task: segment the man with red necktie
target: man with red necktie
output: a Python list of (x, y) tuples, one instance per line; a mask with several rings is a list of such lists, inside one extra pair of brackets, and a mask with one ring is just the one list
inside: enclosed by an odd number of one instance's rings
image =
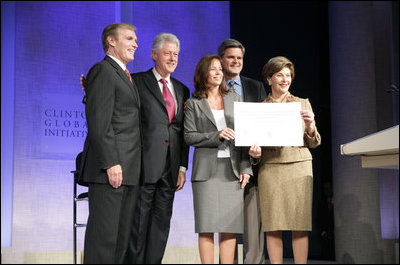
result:
[(136, 28), (130, 24), (120, 23), (114, 23), (107, 26), (103, 31), (102, 38), (103, 48), (106, 54), (104, 60), (94, 65), (87, 75), (85, 108), (88, 131), (82, 156), (82, 164), (80, 182), (88, 184), (89, 198), (89, 213), (85, 235), (84, 256), (84, 263), (107, 264), (123, 263), (125, 259), (132, 227), (133, 216), (137, 215), (136, 208), (136, 201), (139, 195), (139, 185), (141, 165), (141, 154), (140, 101), (137, 88), (126, 74), (126, 64), (134, 60), (134, 54), (137, 48)]
[(190, 97), (189, 88), (171, 76), (177, 67), (180, 48), (180, 42), (175, 35), (168, 33), (161, 33), (156, 36), (152, 46), (152, 58), (154, 62), (154, 67), (146, 72), (136, 73), (132, 75), (134, 82), (138, 87), (141, 103), (141, 119), (143, 138), (143, 163), (140, 192), (136, 210), (138, 214), (135, 217), (129, 251), (132, 255), (130, 262), (138, 264), (160, 264), (162, 260), (166, 246), (170, 228), (170, 223), (175, 192), (183, 188), (186, 180), (185, 173), (188, 166), (188, 157), (189, 147), (184, 143), (183, 134), (184, 102)]

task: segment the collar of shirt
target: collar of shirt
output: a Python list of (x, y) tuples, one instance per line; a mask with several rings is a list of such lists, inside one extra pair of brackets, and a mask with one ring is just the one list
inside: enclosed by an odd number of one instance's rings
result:
[(121, 67), (124, 72), (127, 67), (125, 66), (127, 65), (125, 65), (118, 59), (108, 54), (106, 55), (108, 56), (112, 59)]
[[(158, 82), (160, 87), (161, 87), (161, 91), (162, 91), (163, 85), (161, 82), (158, 81), (162, 78), (163, 78), (157, 71), (156, 70), (154, 66), (152, 69), (152, 71), (155, 77)], [(164, 78), (166, 80), (167, 82), (167, 87), (171, 90), (172, 85), (173, 86), (170, 79), (170, 75), (166, 78)]]
[[(241, 87), (242, 86), (240, 76), (239, 76), (233, 80), (235, 83), (234, 85), (237, 85)], [(232, 80), (226, 79), (226, 85), (228, 86), (230, 81)]]
[[(234, 82), (233, 89), (234, 87), (235, 92), (241, 96), (242, 98), (243, 96), (243, 90), (241, 82), (240, 76), (239, 76), (233, 80)], [(232, 81), (227, 79), (226, 82), (226, 86), (228, 90), (229, 87), (229, 82)]]
[[(239, 76), (234, 79), (232, 80), (235, 81), (235, 85), (243, 86), (242, 85), (242, 81), (240, 81), (240, 76)], [(232, 79), (227, 79), (225, 80), (227, 85), (228, 85), (231, 80)]]
[[(165, 79), (167, 82), (167, 87), (170, 91), (174, 99), (175, 103), (175, 114), (177, 111), (177, 100), (175, 92), (174, 87), (171, 81), (171, 77), (170, 75)], [(156, 70), (154, 66), (152, 69), (152, 71), (156, 79), (160, 89), (161, 95), (163, 92), (163, 83), (159, 81), (162, 77), (163, 78)]]

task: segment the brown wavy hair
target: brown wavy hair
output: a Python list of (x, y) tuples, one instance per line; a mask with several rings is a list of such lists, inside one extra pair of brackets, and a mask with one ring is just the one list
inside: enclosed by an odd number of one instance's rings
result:
[(290, 71), (292, 80), (294, 79), (295, 75), (294, 64), (287, 58), (283, 56), (278, 56), (270, 59), (264, 66), (262, 70), (262, 74), (266, 82), (267, 78), (271, 78), (274, 74), (280, 71), (284, 68), (287, 67)]
[[(211, 54), (213, 55), (207, 55), (202, 58), (201, 59), (197, 65), (196, 68), (194, 76), (194, 83), (195, 91), (192, 95), (196, 98), (207, 98), (207, 92), (209, 89), (209, 87), (207, 87), (207, 82), (209, 75), (211, 64), (213, 60), (217, 60), (222, 64), (220, 57), (217, 55)], [(226, 85), (225, 78), (223, 75), (222, 81), (219, 87), (219, 91), (222, 96), (227, 94), (230, 92), (226, 90)]]

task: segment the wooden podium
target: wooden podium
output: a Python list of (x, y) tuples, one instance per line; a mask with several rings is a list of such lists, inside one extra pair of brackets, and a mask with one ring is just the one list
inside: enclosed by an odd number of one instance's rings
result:
[(366, 136), (340, 146), (341, 151), (341, 155), (347, 155), (352, 156), (357, 155), (361, 155), (361, 166), (364, 168), (399, 169), (399, 125), (397, 125), (392, 127)]

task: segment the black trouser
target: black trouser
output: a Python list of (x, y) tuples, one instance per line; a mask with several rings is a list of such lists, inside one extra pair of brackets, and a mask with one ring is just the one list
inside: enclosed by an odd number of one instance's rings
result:
[(173, 203), (176, 187), (171, 180), (170, 159), (168, 155), (162, 176), (155, 184), (145, 184), (140, 187), (139, 197), (137, 203), (136, 214), (134, 218), (132, 237), (130, 244), (130, 251), (132, 255), (127, 262), (138, 264), (160, 264), (164, 255), (170, 228), (170, 222), (172, 214)]
[(128, 245), (130, 236), (132, 229), (132, 224), (136, 209), (136, 201), (138, 197), (138, 186), (122, 186), (117, 189), (108, 184), (89, 184), (89, 215), (85, 234), (84, 257), (84, 263), (91, 264), (106, 264), (123, 263)]

